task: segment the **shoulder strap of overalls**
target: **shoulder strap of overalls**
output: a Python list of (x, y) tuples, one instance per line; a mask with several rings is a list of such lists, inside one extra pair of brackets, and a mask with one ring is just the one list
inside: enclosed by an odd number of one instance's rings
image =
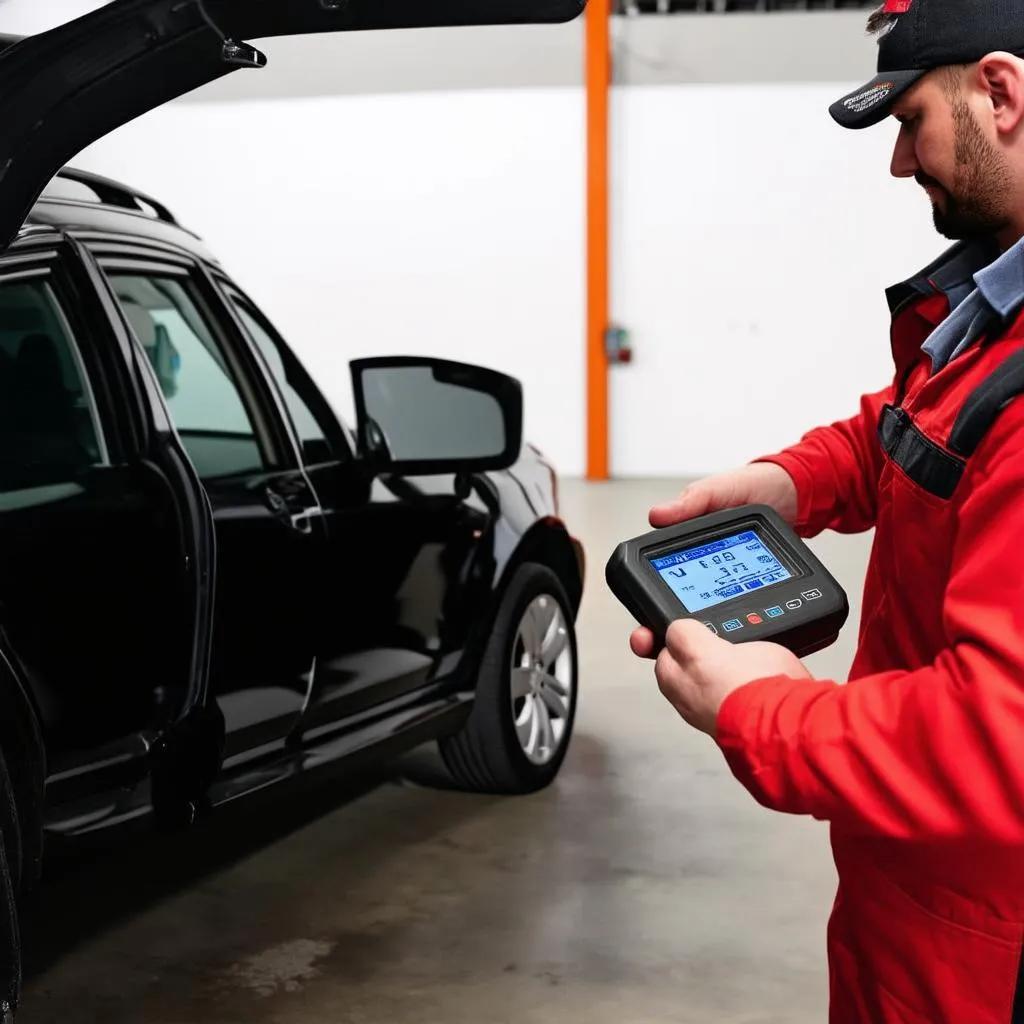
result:
[(1006, 359), (969, 395), (956, 419), (948, 440), (948, 447), (950, 451), (965, 459), (972, 455), (999, 414), (1013, 399), (1024, 392), (1024, 347), (1016, 351)]
[(1024, 394), (1024, 348), (1020, 348), (1008, 357), (969, 394), (956, 419), (945, 447), (934, 442), (919, 430), (907, 412), (896, 403), (883, 406), (878, 427), (878, 435), (882, 447), (890, 459), (923, 489), (941, 498), (951, 498), (963, 474), (966, 464), (1002, 410), (1019, 395)]
[(917, 427), (903, 408), (888, 404), (882, 408), (878, 429), (879, 440), (888, 457), (923, 489), (941, 498), (950, 498), (958, 485), (969, 459), (1002, 410), (1019, 395), (1024, 394), (1024, 347), (1008, 357), (971, 392), (958, 414), (945, 448), (925, 436)]
[[(883, 407), (878, 426), (879, 440), (888, 457), (922, 488), (941, 498), (951, 498), (963, 474), (966, 463), (1001, 410), (1024, 389), (1024, 354), (1024, 349), (1010, 356), (973, 390), (962, 407), (945, 447), (922, 434), (902, 405), (912, 365), (896, 381), (892, 403)], [(945, 292), (952, 304), (958, 292), (972, 288), (974, 270), (991, 260), (992, 254), (984, 245), (959, 243), (950, 248), (937, 260), (906, 282), (887, 290), (887, 298), (894, 317), (900, 308), (926, 291), (924, 285)], [(1003, 319), (1003, 325), (1010, 324), (1018, 312)]]

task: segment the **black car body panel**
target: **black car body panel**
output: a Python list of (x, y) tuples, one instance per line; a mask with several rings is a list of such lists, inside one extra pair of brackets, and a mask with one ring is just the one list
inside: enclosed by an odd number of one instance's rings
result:
[[(554, 569), (577, 610), (583, 586), (583, 552), (558, 515), (557, 474), (530, 444), (498, 468), (460, 473), (377, 473), (368, 463), (356, 431), (337, 416), (252, 298), (236, 285), (202, 241), (145, 197), (103, 178), (95, 192), (117, 203), (68, 199), (61, 183), (92, 183), (91, 175), (74, 171), (46, 189), (0, 265), (0, 321), (6, 272), (25, 271), (46, 257), (77, 280), (76, 311), (92, 310), (91, 335), (122, 365), (116, 391), (124, 422), (111, 425), (123, 466), (92, 471), (119, 494), (117, 515), (103, 515), (102, 489), (19, 510), (0, 508), (0, 536), (19, 542), (0, 546), (0, 619), (42, 738), (46, 762), (45, 826), (51, 837), (83, 837), (155, 815), (172, 821), (281, 783), (374, 762), (461, 726), (471, 710), (479, 661), (504, 589), (518, 564), (534, 560)], [(278, 463), (254, 475), (205, 481), (148, 366), (138, 322), (125, 315), (134, 274), (152, 278), (187, 279), (246, 361), (246, 376), (264, 390), (259, 404), (278, 422), (267, 432)], [(274, 339), (324, 431), (321, 441), (303, 441), (265, 358), (246, 331), (243, 313)], [(54, 613), (69, 644), (32, 646), (30, 625)], [(76, 679), (72, 658), (94, 658), (88, 677), (103, 683), (62, 693), (51, 681)], [(126, 625), (128, 642), (111, 646), (100, 622), (111, 614)], [(77, 584), (53, 603), (54, 584), (72, 564)], [(145, 598), (147, 581), (173, 579), (177, 590)], [(268, 486), (283, 504), (284, 520), (267, 511)], [(289, 528), (307, 506), (314, 511), (307, 532)], [(188, 516), (171, 514), (184, 495), (195, 505)], [(151, 499), (125, 500), (132, 487), (148, 487)], [(54, 522), (64, 523), (65, 546), (53, 546)], [(138, 456), (137, 483), (126, 482), (132, 451)], [(163, 523), (164, 542), (154, 543), (155, 522)], [(84, 533), (97, 539), (95, 546), (75, 544)], [(111, 553), (121, 552), (121, 569), (111, 568)], [(117, 660), (103, 666), (106, 649)]]
[[(558, 516), (557, 477), (537, 451), (521, 443), (522, 397), (518, 382), (479, 367), (415, 358), (359, 362), (352, 383), (378, 403), (350, 426), (338, 417), (280, 335), (207, 249), (160, 201), (120, 183), (65, 167), (83, 148), (141, 114), (225, 74), (264, 66), (267, 58), (246, 40), (316, 32), (568, 21), (581, 13), (585, 0), (117, 0), (46, 33), (21, 39), (0, 35), (0, 509), (0, 780), (7, 789), (0, 821), (0, 912), (15, 930), (0, 936), (0, 1015), (18, 1003), (21, 977), (16, 902), (39, 873), (44, 840), (81, 839), (134, 821), (183, 826), (217, 804), (343, 768), (353, 770), (428, 740), (475, 744), (476, 707), (502, 707), (505, 771), (505, 791), (546, 784), (558, 770), (566, 745), (543, 772), (527, 765), (517, 745), (511, 662), (482, 688), (481, 663), (516, 572), (570, 621), (578, 612), (584, 577), (582, 549)], [(557, 658), (572, 650), (571, 697), (564, 706), (566, 738), (575, 713), (575, 640), (570, 622), (553, 633)], [(465, 784), (478, 789), (491, 767), (457, 762)], [(432, 417), (416, 406), (433, 400)]]

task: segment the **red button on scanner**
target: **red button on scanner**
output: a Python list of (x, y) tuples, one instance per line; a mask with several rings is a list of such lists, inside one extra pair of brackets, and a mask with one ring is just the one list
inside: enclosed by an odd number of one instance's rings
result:
[(747, 617), (747, 621), (752, 624), (759, 624), (763, 622), (762, 618), (756, 613), (750, 613)]

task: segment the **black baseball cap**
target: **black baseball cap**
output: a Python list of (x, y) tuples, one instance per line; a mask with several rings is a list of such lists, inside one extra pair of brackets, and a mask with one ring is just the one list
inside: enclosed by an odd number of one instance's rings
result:
[(877, 124), (886, 118), (898, 97), (930, 71), (944, 66), (974, 63), (995, 50), (1024, 56), (1024, 2), (1020, 0), (886, 0), (882, 10), (892, 18), (883, 30), (878, 46), (877, 74), (872, 80), (832, 104), (828, 111), (836, 122), (845, 128), (860, 129)]

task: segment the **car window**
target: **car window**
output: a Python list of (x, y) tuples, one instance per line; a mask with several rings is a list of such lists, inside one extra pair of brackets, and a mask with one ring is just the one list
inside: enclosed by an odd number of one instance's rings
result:
[(256, 343), (267, 362), (284, 396), (300, 439), (304, 442), (309, 441), (322, 441), (327, 438), (309, 407), (296, 391), (288, 379), (280, 352), (270, 335), (248, 309), (237, 302), (233, 303), (251, 339)]
[(12, 507), (25, 499), (17, 493), (72, 484), (88, 467), (107, 464), (107, 455), (91, 389), (69, 323), (49, 282), (43, 278), (0, 281), (0, 507)]
[(214, 334), (193, 298), (188, 280), (169, 275), (112, 272), (107, 274), (126, 316), (151, 363), (176, 428), (200, 477), (206, 479), (248, 474), (264, 470), (265, 463), (256, 433), (233, 373)]
[(338, 443), (328, 439), (328, 432), (309, 401), (301, 393), (312, 388), (311, 383), (292, 358), (287, 366), (282, 342), (258, 312), (231, 288), (226, 288), (225, 293), (239, 317), (249, 337), (260, 350), (283, 395), (302, 447), (304, 460), (308, 464), (338, 460)]

